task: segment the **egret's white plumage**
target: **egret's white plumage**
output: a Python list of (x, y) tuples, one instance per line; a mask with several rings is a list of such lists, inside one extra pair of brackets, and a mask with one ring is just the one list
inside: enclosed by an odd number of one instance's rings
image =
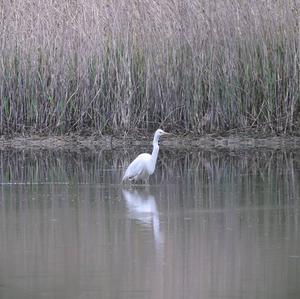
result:
[(135, 160), (134, 159), (128, 167), (124, 175), (122, 180), (123, 182), (127, 180), (148, 180), (149, 176), (153, 174), (154, 172), (157, 159), (159, 150), (159, 146), (158, 143), (160, 136), (164, 135), (169, 134), (160, 129), (157, 129), (154, 135), (152, 154), (144, 153), (140, 154)]

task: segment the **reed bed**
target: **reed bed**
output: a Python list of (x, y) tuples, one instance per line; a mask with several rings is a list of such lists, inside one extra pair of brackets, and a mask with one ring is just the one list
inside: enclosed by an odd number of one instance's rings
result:
[(198, 133), (221, 132), (233, 129), (259, 129), (269, 132), (284, 133), (295, 132), (299, 119), (300, 83), (300, 35), (299, 22), (300, 0), (294, 0), (213, 0), (193, 0), (189, 1), (175, 0), (102, 0), (52, 1), (30, 0), (1, 0), (0, 8), (0, 134), (35, 132), (47, 134), (62, 134), (73, 132), (125, 133), (140, 130), (152, 130), (159, 125), (173, 130)]

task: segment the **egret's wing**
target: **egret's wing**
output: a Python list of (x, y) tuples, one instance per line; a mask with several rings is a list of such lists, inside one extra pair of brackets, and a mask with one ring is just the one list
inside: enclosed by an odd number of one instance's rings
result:
[(128, 167), (126, 171), (122, 180), (124, 181), (125, 180), (129, 178), (134, 177), (138, 175), (143, 171), (145, 166), (145, 162), (149, 159), (149, 154), (141, 154), (134, 160), (131, 163)]
[(128, 166), (128, 167), (123, 178), (123, 180), (139, 175), (142, 172), (143, 168), (143, 161), (136, 159)]

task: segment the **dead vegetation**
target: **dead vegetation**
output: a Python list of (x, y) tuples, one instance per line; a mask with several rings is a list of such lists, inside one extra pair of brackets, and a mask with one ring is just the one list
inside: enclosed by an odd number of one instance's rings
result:
[(19, 0), (14, 1), (2, 0), (0, 6), (0, 134), (24, 133), (61, 134), (86, 131), (102, 133), (131, 132), (137, 129), (148, 131), (161, 126), (177, 131), (200, 134), (212, 132), (222, 132), (232, 129), (258, 129), (265, 132), (282, 133), (294, 133), (299, 122), (300, 75), (299, 0), (258, 1), (234, 0), (193, 0), (189, 1), (173, 0), (154, 1), (110, 0), (59, 1)]

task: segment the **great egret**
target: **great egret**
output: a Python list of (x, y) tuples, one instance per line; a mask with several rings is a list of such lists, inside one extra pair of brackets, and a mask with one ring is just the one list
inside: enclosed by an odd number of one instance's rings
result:
[(158, 143), (160, 136), (169, 134), (171, 133), (167, 133), (160, 129), (157, 129), (154, 135), (152, 154), (144, 153), (138, 155), (136, 159), (134, 159), (128, 167), (123, 177), (122, 182), (126, 181), (127, 180), (131, 181), (144, 180), (148, 181), (150, 174), (151, 176), (154, 172), (157, 159), (159, 150), (159, 146)]

